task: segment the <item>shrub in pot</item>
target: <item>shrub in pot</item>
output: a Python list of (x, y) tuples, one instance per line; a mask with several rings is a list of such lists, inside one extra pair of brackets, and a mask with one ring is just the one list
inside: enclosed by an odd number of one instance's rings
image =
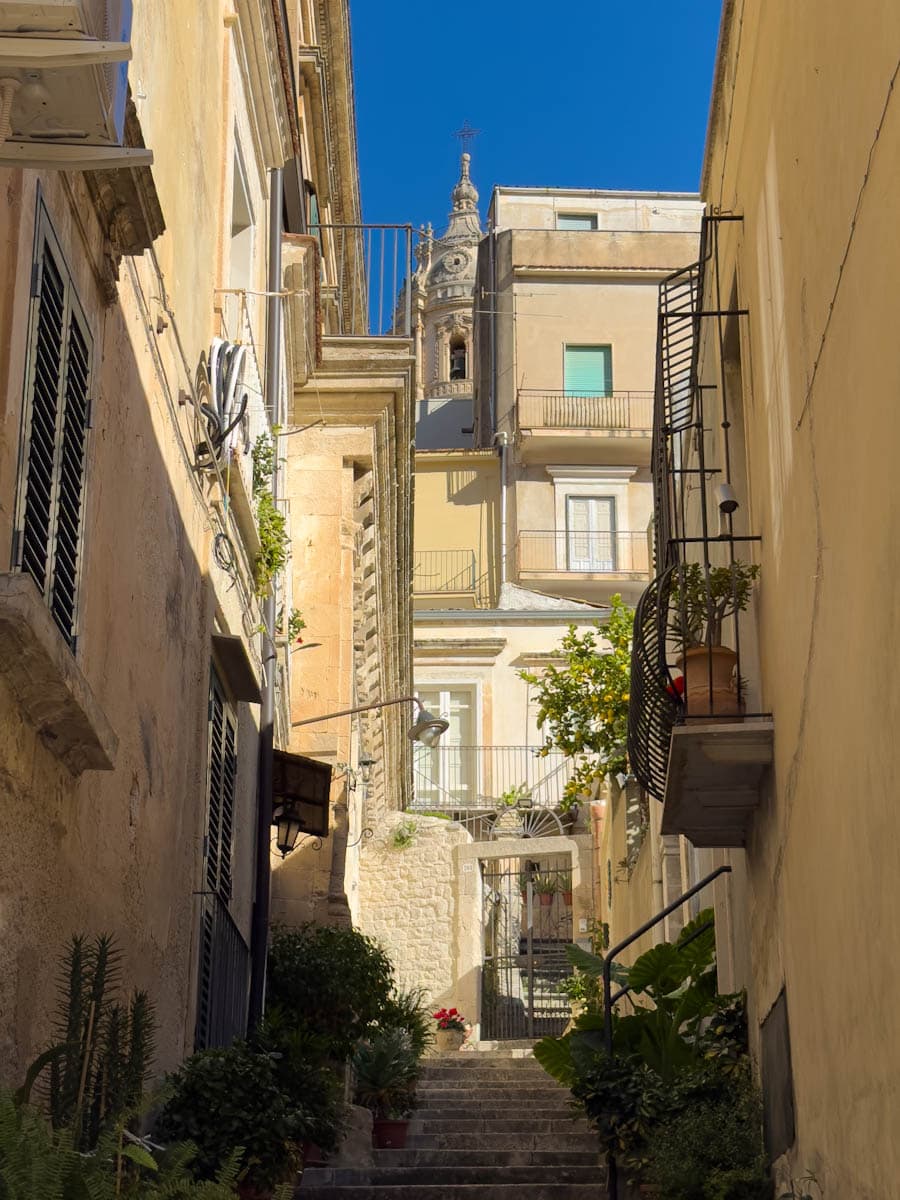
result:
[(558, 889), (562, 895), (564, 904), (569, 908), (572, 908), (573, 898), (573, 884), (571, 871), (564, 871), (559, 874), (558, 883)]
[(192, 1166), (199, 1178), (212, 1179), (237, 1148), (243, 1148), (241, 1194), (249, 1200), (261, 1200), (272, 1195), (277, 1185), (291, 1179), (300, 1165), (300, 1145), (308, 1125), (307, 1113), (282, 1090), (273, 1056), (254, 1050), (242, 1041), (227, 1048), (201, 1051), (185, 1061), (169, 1080), (171, 1094), (156, 1125), (155, 1136), (163, 1140), (191, 1141), (198, 1149)]
[(552, 904), (554, 896), (558, 889), (558, 883), (555, 876), (547, 874), (535, 874), (533, 878), (533, 885), (535, 893), (539, 895), (539, 902), (541, 906), (548, 907)]
[(740, 714), (742, 706), (737, 687), (737, 656), (734, 650), (722, 645), (723, 626), (726, 619), (747, 608), (754, 584), (759, 574), (759, 565), (735, 562), (730, 565), (705, 569), (698, 563), (683, 564), (674, 574), (670, 605), (670, 632), (680, 651), (679, 663), (685, 682), (676, 690), (683, 691), (689, 715), (735, 716)]
[(360, 1044), (354, 1057), (355, 1091), (357, 1102), (373, 1111), (373, 1143), (378, 1148), (401, 1148), (405, 1147), (408, 1118), (414, 1103), (415, 1086), (419, 1070), (418, 1057), (411, 1045), (408, 1033), (401, 1029), (386, 1029), (376, 1033), (368, 1040)]
[(256, 1031), (253, 1041), (255, 1047), (271, 1056), (280, 1088), (302, 1114), (302, 1135), (304, 1165), (318, 1161), (337, 1147), (346, 1127), (346, 1106), (344, 1100), (343, 1064), (328, 1061), (329, 1039), (296, 1024), (291, 1015), (276, 1005), (267, 1012), (264, 1022)]
[(377, 1023), (380, 1015), (388, 1008), (393, 988), (393, 968), (386, 954), (376, 941), (353, 929), (308, 925), (296, 929), (275, 931), (268, 960), (267, 1001), (291, 1015), (291, 1020), (311, 1034), (327, 1039), (327, 1058), (344, 1062), (352, 1056), (355, 1046)]
[(426, 992), (420, 988), (415, 988), (405, 992), (396, 988), (378, 1019), (378, 1029), (400, 1029), (407, 1033), (411, 1048), (419, 1059), (426, 1052), (435, 1040), (435, 1034), (429, 1009), (425, 1002)]

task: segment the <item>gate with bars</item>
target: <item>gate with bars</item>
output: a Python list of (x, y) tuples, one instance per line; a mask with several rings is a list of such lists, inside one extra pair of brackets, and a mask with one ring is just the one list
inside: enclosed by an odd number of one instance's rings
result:
[(572, 973), (565, 946), (573, 940), (571, 860), (565, 855), (489, 859), (482, 862), (484, 951), (482, 977), (481, 1038), (493, 1041), (534, 1039), (563, 1033), (570, 1017), (570, 1004), (562, 986)]

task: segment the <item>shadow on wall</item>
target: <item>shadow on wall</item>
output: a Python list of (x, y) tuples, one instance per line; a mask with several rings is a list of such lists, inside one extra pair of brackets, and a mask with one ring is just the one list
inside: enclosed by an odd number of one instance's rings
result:
[[(56, 1004), (58, 960), (73, 932), (112, 934), (122, 950), (122, 979), (150, 993), (159, 1018), (156, 1067), (164, 1071), (179, 1062), (194, 1034), (193, 994), (207, 796), (206, 772), (212, 624), (216, 605), (215, 587), (197, 555), (207, 555), (212, 538), (148, 362), (147, 344), (138, 324), (128, 327), (120, 303), (102, 311), (98, 298), (83, 295), (93, 336), (96, 369), (92, 427), (87, 458), (77, 661), (119, 741), (114, 770), (73, 776), (25, 721), (15, 699), (0, 682), (0, 868), (3, 936), (0, 940), (0, 1074), (5, 1082), (20, 1081), (21, 1069), (48, 1040)], [(238, 705), (238, 777), (233, 860), (234, 912), (246, 934), (254, 838), (257, 709)], [(17, 386), (7, 396), (12, 413), (0, 415), (7, 427), (18, 428), (22, 392)], [(121, 286), (130, 305), (129, 284)]]
[(450, 399), (446, 400), (419, 401), (416, 406), (415, 443), (418, 450), (457, 449), (467, 449), (472, 447), (473, 403), (468, 399)]

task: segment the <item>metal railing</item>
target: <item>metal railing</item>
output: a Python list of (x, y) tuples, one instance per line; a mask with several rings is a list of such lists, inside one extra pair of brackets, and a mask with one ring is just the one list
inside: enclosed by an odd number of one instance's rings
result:
[(565, 785), (578, 766), (574, 760), (556, 751), (540, 757), (537, 747), (501, 746), (443, 745), (430, 749), (417, 744), (414, 748), (413, 770), (414, 808), (456, 811), (466, 809), (493, 809), (504, 803), (514, 804), (518, 801), (540, 808), (554, 808), (562, 802)]
[[(603, 961), (602, 974), (603, 1006), (603, 1032), (605, 1053), (612, 1059), (614, 1055), (614, 1017), (613, 1006), (631, 991), (630, 985), (620, 988), (616, 993), (612, 993), (612, 972), (617, 956), (691, 898), (699, 893), (721, 876), (732, 872), (731, 865), (724, 865), (715, 869), (636, 929), (626, 938), (614, 945), (607, 953)], [(615, 1153), (610, 1150), (607, 1155), (607, 1195), (610, 1200), (616, 1200), (618, 1194), (617, 1163)], [(686, 945), (709, 927), (705, 925), (681, 944)]]
[(538, 531), (526, 530), (520, 532), (516, 543), (518, 572), (608, 574), (628, 574), (643, 578), (648, 577), (650, 561), (648, 538), (646, 532), (614, 532)]
[(309, 231), (320, 240), (322, 267), (321, 293), (325, 335), (411, 337), (412, 322), (410, 281), (414, 268), (414, 242), (420, 236), (410, 224), (312, 224)]
[(413, 591), (417, 594), (475, 592), (477, 587), (477, 562), (474, 550), (453, 549), (449, 550), (435, 550), (413, 551)]
[(249, 990), (250, 951), (226, 904), (218, 894), (209, 893), (202, 896), (200, 951), (195, 1049), (227, 1046), (246, 1033)]
[(653, 391), (620, 391), (594, 395), (573, 393), (568, 391), (553, 391), (521, 389), (518, 394), (518, 428), (588, 429), (649, 434), (653, 423)]

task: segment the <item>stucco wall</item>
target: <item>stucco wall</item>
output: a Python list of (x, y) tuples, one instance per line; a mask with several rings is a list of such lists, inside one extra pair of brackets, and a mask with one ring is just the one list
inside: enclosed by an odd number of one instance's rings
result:
[(897, 835), (898, 714), (900, 690), (892, 663), (897, 637), (896, 449), (900, 435), (896, 296), (900, 275), (895, 196), (900, 166), (900, 109), (895, 80), (900, 10), (887, 0), (865, 2), (848, 22), (841, 3), (801, 1), (790, 6), (726, 5), (734, 17), (721, 62), (704, 183), (709, 203), (744, 216), (723, 237), (723, 295), (736, 279), (738, 301), (751, 315), (740, 327), (749, 484), (745, 499), (754, 530), (762, 535), (758, 617), (762, 703), (775, 717), (775, 757), (772, 787), (764, 794), (746, 846), (751, 965), (747, 980), (754, 1029), (786, 985), (798, 1134), (789, 1162), (795, 1174), (810, 1166), (821, 1177), (826, 1196), (886, 1197), (897, 1192), (900, 1148), (891, 1128), (900, 1104), (900, 926), (897, 921), (900, 839)]

